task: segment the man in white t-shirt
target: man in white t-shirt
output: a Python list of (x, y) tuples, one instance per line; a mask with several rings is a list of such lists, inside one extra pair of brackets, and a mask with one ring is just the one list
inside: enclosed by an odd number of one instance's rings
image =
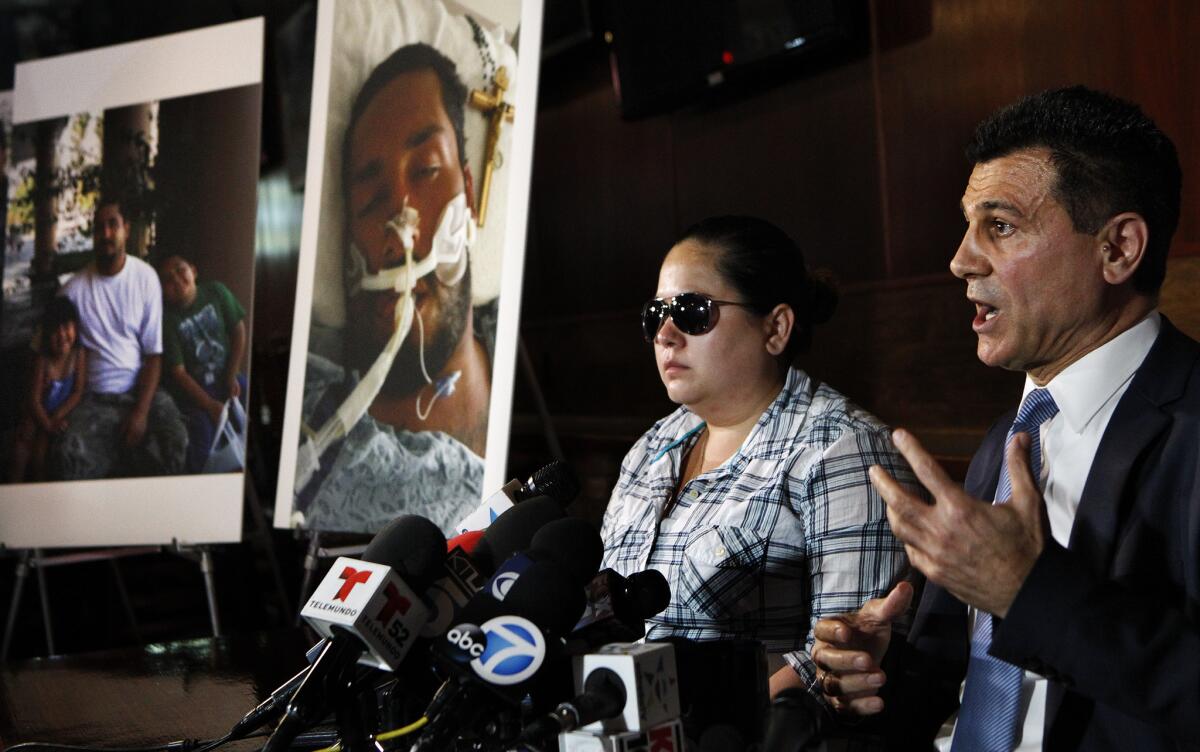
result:
[(162, 292), (157, 274), (146, 262), (126, 254), (129, 225), (119, 201), (104, 198), (96, 210), (94, 228), (94, 261), (68, 281), (61, 294), (71, 300), (79, 310), (81, 344), (88, 349), (88, 392), (72, 415), (69, 427), (51, 450), (51, 472), (54, 479), (69, 480), (125, 476), (174, 474), (182, 471), (187, 439), (182, 417), (168, 394), (158, 390), (161, 371), (162, 337)]

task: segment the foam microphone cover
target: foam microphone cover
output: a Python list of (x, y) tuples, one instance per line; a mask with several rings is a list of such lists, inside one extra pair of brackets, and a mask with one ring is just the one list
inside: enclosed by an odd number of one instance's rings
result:
[(519, 616), (530, 620), (540, 628), (559, 634), (565, 634), (576, 622), (585, 605), (585, 594), (573, 583), (560, 564), (548, 559), (529, 562), (505, 592), (502, 600), (497, 600), (488, 589), (477, 592), (456, 616), (456, 622), (480, 626), (491, 618), (505, 614)]
[(633, 612), (631, 616), (645, 620), (659, 614), (669, 605), (671, 592), (666, 578), (658, 570), (650, 569), (631, 574), (627, 579), (626, 594), (627, 602)]
[(559, 635), (565, 634), (574, 626), (585, 606), (585, 596), (581, 588), (577, 587), (558, 562), (546, 560), (534, 562), (514, 583), (504, 599), (503, 606), (507, 612), (525, 616), (543, 629)]
[(543, 556), (560, 564), (574, 583), (582, 590), (596, 574), (603, 556), (603, 542), (595, 528), (582, 518), (565, 517), (546, 524), (535, 533), (530, 544), (530, 555)]
[(436, 580), (445, 575), (446, 540), (440, 529), (431, 521), (419, 515), (402, 515), (386, 525), (369, 543), (361, 556), (364, 561), (391, 566), (413, 590), (419, 592), (425, 591)]
[(484, 531), (471, 556), (481, 574), (491, 576), (498, 566), (517, 552), (528, 549), (535, 533), (548, 523), (563, 518), (565, 514), (560, 504), (552, 498), (543, 496), (531, 499), (515, 505), (498, 516)]

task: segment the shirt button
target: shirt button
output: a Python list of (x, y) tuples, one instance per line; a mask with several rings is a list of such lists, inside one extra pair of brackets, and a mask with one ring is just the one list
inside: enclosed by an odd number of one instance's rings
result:
[(689, 496), (694, 499), (699, 498), (701, 492), (697, 489), (693, 489), (689, 492)]
[(718, 557), (724, 557), (727, 552), (725, 546), (718, 546), (714, 551), (714, 555)]

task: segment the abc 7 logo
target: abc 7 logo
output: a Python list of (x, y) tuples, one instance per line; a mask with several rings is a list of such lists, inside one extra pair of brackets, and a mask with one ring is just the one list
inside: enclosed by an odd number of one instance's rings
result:
[(446, 633), (446, 640), (451, 646), (454, 659), (461, 663), (469, 663), (472, 669), (479, 677), (492, 684), (506, 686), (520, 683), (533, 676), (543, 663), (546, 652), (545, 638), (535, 624), (521, 617), (507, 615), (490, 619), (480, 627), (468, 624), (457, 625)]

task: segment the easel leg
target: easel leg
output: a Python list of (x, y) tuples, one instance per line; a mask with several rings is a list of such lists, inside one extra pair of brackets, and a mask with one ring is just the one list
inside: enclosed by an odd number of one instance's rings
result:
[(286, 623), (286, 614), (289, 607), (286, 590), (271, 535), (271, 528), (268, 523), (257, 492), (252, 475), (247, 469), (245, 484), (246, 490), (245, 501), (250, 507), (258, 537), (262, 544), (266, 554), (282, 609), (280, 613), (280, 623)]
[(16, 617), (19, 608), (25, 582), (28, 576), (30, 566), (29, 562), (31, 555), (31, 551), (23, 551), (16, 567), (14, 586), (5, 628), (2, 645), (0, 645), (0, 662), (6, 662), (15, 628)]
[(532, 361), (522, 338), (518, 336), (518, 354), (520, 367), (526, 378), (536, 406), (550, 452), (553, 457), (561, 461), (565, 461), (565, 457), (552, 422), (548, 408), (533, 367)]
[(127, 590), (116, 558), (110, 558), (109, 562), (121, 602), (130, 626), (132, 634), (136, 643), (141, 644), (142, 639), (130, 597)]
[(211, 552), (209, 548), (205, 547), (200, 550), (200, 565), (204, 580), (213, 637), (221, 637), (215, 590)]
[(320, 548), (320, 531), (313, 530), (311, 534), (310, 543), (304, 560), (302, 581), (300, 589), (300, 598), (295, 623), (297, 627), (304, 623), (300, 614), (307, 601), (318, 564), (318, 555)]
[(54, 643), (52, 626), (48, 596), (48, 591), (45, 579), (45, 569), (41, 565), (42, 556), (41, 549), (34, 549), (33, 564), (35, 568), (41, 603), (41, 607), (45, 632), (48, 655), (53, 656), (57, 654)]

